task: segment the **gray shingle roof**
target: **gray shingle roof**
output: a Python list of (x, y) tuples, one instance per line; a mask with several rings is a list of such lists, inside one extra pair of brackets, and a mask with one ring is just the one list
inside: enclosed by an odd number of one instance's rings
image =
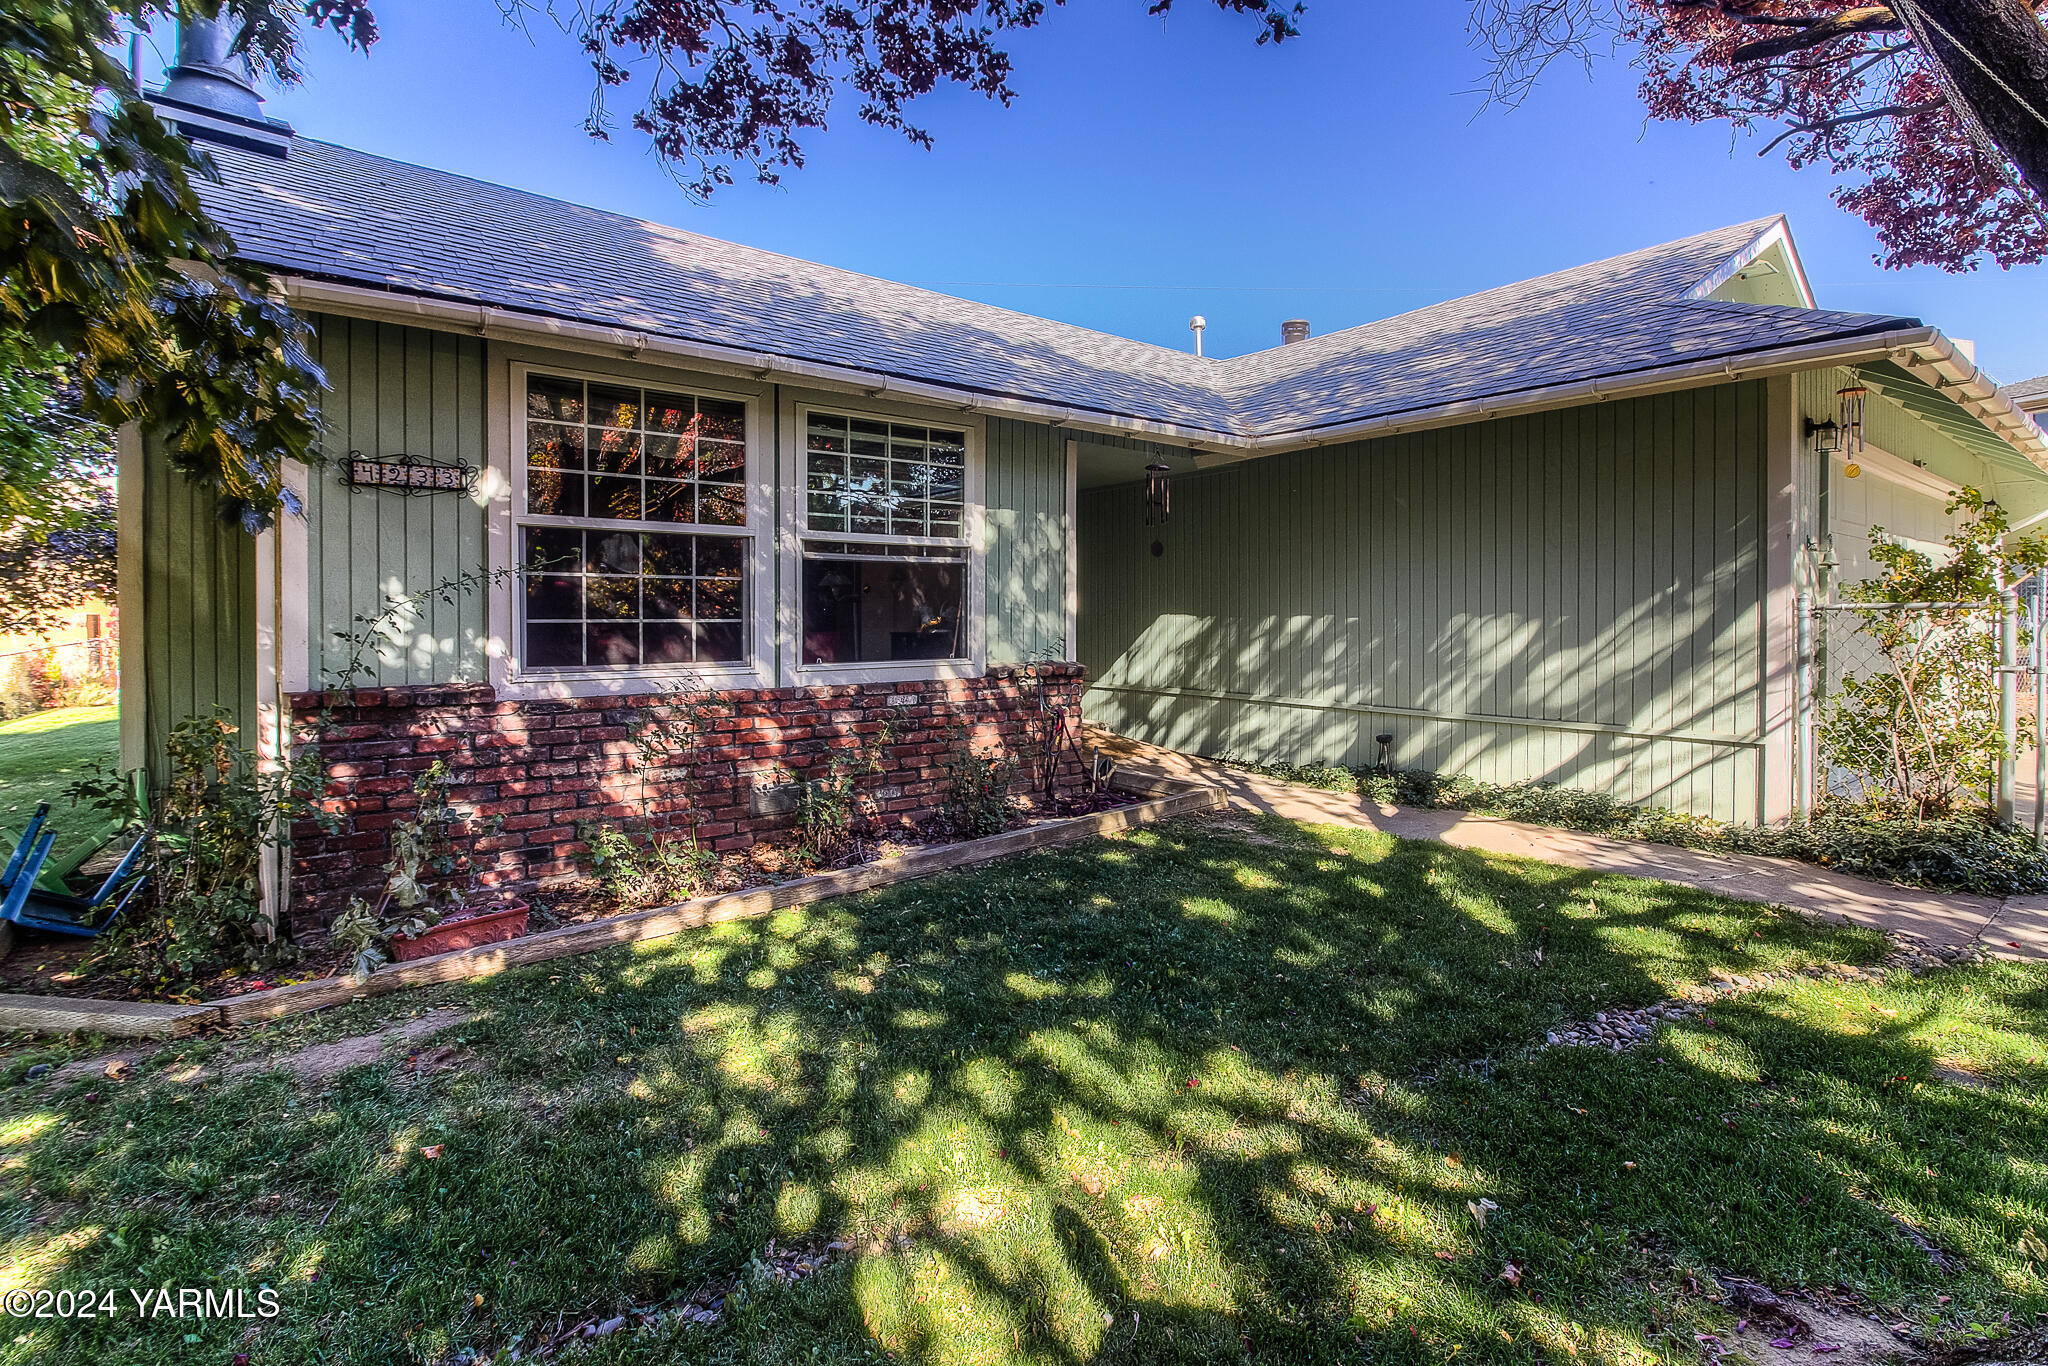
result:
[(1999, 393), (2016, 404), (2029, 407), (2037, 406), (2044, 400), (2048, 400), (2048, 375), (2042, 375), (2000, 388)]
[(1684, 293), (1777, 222), (1740, 224), (1236, 359), (1208, 359), (302, 138), (284, 160), (210, 147), (222, 176), (202, 194), (248, 258), (288, 273), (518, 310), (1102, 413), (1244, 436), (1269, 435), (1780, 347), (1919, 325), (1912, 318), (1686, 300)]

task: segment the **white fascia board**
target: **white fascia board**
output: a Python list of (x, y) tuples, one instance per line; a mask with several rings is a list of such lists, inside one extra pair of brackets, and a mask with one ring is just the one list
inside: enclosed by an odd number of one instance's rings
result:
[(286, 276), (282, 281), (286, 300), (296, 308), (458, 331), (491, 339), (605, 354), (649, 364), (662, 364), (875, 398), (883, 396), (973, 414), (1008, 416), (1052, 425), (1201, 447), (1246, 445), (1249, 439), (1239, 434), (970, 391), (938, 383), (913, 381), (771, 353), (676, 339), (653, 334), (411, 294)]
[(2037, 468), (2048, 473), (2048, 437), (2025, 410), (1999, 392), (1997, 384), (1978, 368), (1974, 360), (1936, 329), (1927, 329), (1933, 334), (1925, 341), (1900, 349), (1888, 358), (1959, 405)]
[(1298, 433), (1252, 439), (1249, 455), (1262, 455), (1583, 405), (1646, 396), (1706, 385), (1765, 378), (1815, 368), (1884, 359), (1940, 335), (1926, 327), (1761, 351), (1739, 357), (1667, 367), (1634, 375), (1581, 381), (1507, 396), (1466, 400)]

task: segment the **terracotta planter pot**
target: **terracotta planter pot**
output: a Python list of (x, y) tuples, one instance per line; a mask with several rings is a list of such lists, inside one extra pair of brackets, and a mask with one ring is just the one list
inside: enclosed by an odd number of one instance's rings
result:
[(389, 948), (397, 961), (409, 961), (450, 951), (501, 942), (526, 934), (530, 909), (524, 900), (508, 900), (495, 909), (444, 920), (415, 937), (393, 936)]

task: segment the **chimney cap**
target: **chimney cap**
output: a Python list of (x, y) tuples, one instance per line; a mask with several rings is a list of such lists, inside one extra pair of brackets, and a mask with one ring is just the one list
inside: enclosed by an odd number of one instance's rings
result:
[(292, 134), (290, 124), (265, 116), (248, 56), (235, 50), (237, 34), (231, 19), (187, 16), (179, 20), (176, 64), (167, 71), (165, 87), (149, 98), (162, 117), (188, 136), (274, 156), (286, 156)]
[(1283, 344), (1290, 344), (1306, 340), (1311, 335), (1310, 324), (1306, 319), (1289, 319), (1282, 322), (1282, 332)]
[(233, 50), (237, 36), (229, 19), (186, 16), (179, 20), (176, 63), (166, 74), (168, 79), (162, 93), (174, 101), (242, 119), (262, 119), (261, 102), (247, 55)]

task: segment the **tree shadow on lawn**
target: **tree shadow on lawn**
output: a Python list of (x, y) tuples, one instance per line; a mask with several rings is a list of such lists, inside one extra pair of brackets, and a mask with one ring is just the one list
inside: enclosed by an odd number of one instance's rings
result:
[[(1721, 1007), (1635, 1056), (1523, 1047), (1566, 1019), (1653, 1002), (1703, 976), (1875, 958), (1881, 941), (1695, 891), (1324, 829), (1261, 845), (1179, 825), (497, 979), (458, 994), (478, 1015), (460, 1033), (485, 1065), (409, 1088), (380, 1068), (359, 1069), (310, 1102), (279, 1075), (200, 1100), (136, 1097), (136, 1128), (82, 1170), (53, 1124), (28, 1136), (28, 1168), (118, 1234), (57, 1257), (42, 1284), (207, 1283), (229, 1265), (283, 1288), (288, 1316), (248, 1344), (253, 1360), (446, 1360), (532, 1342), (558, 1325), (741, 1282), (718, 1325), (591, 1342), (589, 1360), (909, 1359), (942, 1362), (1505, 1360), (1693, 1360), (1712, 1311), (1682, 1280), (1713, 1267), (1784, 1284), (1842, 1281), (1899, 1297), (1945, 1283), (2043, 1308), (2041, 1279), (1992, 1234), (2043, 1204), (2044, 1111), (2000, 1089), (1906, 1095), (1888, 1077), (1924, 1078), (1936, 1058), (1914, 1010), (1839, 1029), (1772, 1014), (1771, 997)], [(847, 1244), (831, 1271), (789, 1286), (746, 1275), (771, 1239), (783, 1247)], [(2001, 1009), (2048, 1037), (2042, 991), (2012, 976)], [(1971, 1272), (1939, 1273), (1890, 1216), (1916, 1219)], [(46, 1347), (105, 1345), (117, 1325), (34, 1339)], [(239, 1204), (283, 1184), (295, 1208), (273, 1214)], [(229, 1133), (198, 1149), (192, 1131), (226, 1120)], [(1982, 1138), (1987, 1123), (2014, 1146), (1995, 1154)]]

